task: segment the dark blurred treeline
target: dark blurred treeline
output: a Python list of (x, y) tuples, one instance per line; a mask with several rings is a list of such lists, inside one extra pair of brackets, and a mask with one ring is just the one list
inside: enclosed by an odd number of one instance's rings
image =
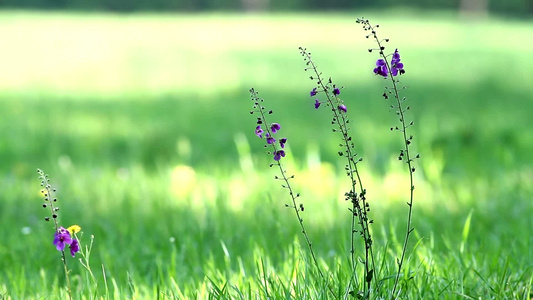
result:
[(405, 0), (0, 0), (0, 7), (5, 8), (79, 10), (124, 12), (147, 11), (186, 11), (190, 12), (214, 10), (233, 11), (281, 11), (304, 10), (311, 11), (334, 10), (347, 10), (361, 8), (388, 8), (392, 6), (399, 6), (423, 9), (444, 9), (478, 13), (496, 13), (529, 15), (533, 13), (533, 0)]

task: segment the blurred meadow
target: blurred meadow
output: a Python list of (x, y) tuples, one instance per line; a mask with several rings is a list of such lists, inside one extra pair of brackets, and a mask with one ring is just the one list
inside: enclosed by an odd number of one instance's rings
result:
[[(414, 148), (422, 157), (416, 164), (414, 219), (415, 234), (410, 243), (407, 268), (413, 278), (403, 283), (410, 299), (530, 299), (533, 274), (533, 40), (533, 21), (499, 17), (469, 18), (453, 13), (404, 10), (350, 12), (250, 14), (217, 13), (177, 14), (0, 11), (0, 237), (0, 299), (65, 298), (64, 279), (58, 253), (52, 244), (53, 226), (44, 219), (37, 169), (42, 167), (58, 190), (61, 225), (79, 224), (84, 232), (82, 243), (87, 244), (94, 234), (91, 262), (95, 283), (76, 259), (68, 258), (76, 298), (148, 299), (165, 298), (261, 298), (261, 276), (291, 287), (311, 279), (302, 278), (307, 252), (293, 212), (283, 206), (291, 200), (271, 169), (262, 141), (254, 135), (255, 122), (248, 90), (254, 86), (274, 113), (270, 119), (280, 123), (289, 148), (285, 163), (306, 208), (303, 218), (321, 263), (342, 279), (348, 265), (350, 216), (343, 195), (349, 184), (337, 155), (339, 138), (331, 133), (329, 116), (314, 109), (309, 93), (313, 85), (297, 47), (308, 47), (323, 74), (344, 87), (341, 96), (347, 105), (357, 151), (365, 160), (360, 164), (375, 222), (372, 228), (377, 249), (391, 261), (387, 276), (394, 273), (394, 260), (401, 247), (409, 188), (408, 177), (397, 157), (402, 142), (398, 133), (389, 131), (397, 120), (382, 96), (384, 82), (372, 73), (377, 55), (366, 50), (375, 47), (355, 20), (361, 15), (380, 25), (380, 35), (391, 39), (388, 50), (400, 49), (406, 72), (401, 79), (408, 87), (404, 93), (412, 109)], [(292, 290), (285, 297), (327, 298), (311, 287), (306, 291)], [(225, 291), (216, 290), (228, 283)]]

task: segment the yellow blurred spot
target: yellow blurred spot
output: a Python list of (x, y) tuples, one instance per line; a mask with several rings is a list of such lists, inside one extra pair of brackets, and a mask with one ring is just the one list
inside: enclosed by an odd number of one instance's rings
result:
[(172, 194), (178, 198), (183, 198), (190, 195), (194, 189), (196, 185), (196, 174), (195, 170), (191, 167), (186, 165), (177, 165), (171, 172), (171, 178), (170, 187)]
[(308, 169), (302, 171), (295, 175), (295, 182), (300, 186), (305, 186), (311, 193), (313, 195), (319, 199), (327, 199), (331, 197), (336, 195), (337, 191), (337, 177), (334, 169), (332, 165), (328, 163), (319, 163), (311, 165)]
[(75, 234), (81, 231), (81, 227), (77, 225), (73, 225), (67, 228), (67, 229), (71, 235)]
[(233, 176), (228, 183), (228, 203), (231, 208), (235, 211), (241, 211), (244, 207), (246, 200), (249, 196), (250, 189), (249, 187), (252, 178), (248, 177), (249, 178), (244, 178), (241, 176)]
[(391, 171), (384, 177), (383, 182), (383, 190), (385, 197), (389, 202), (402, 201), (409, 196), (409, 189), (410, 185), (409, 176), (407, 172), (403, 173), (396, 171)]

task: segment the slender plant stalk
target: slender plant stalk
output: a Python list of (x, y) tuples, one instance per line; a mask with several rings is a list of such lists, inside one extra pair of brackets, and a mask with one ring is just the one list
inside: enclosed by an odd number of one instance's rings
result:
[(72, 299), (71, 286), (70, 287), (69, 272), (65, 256), (65, 250), (61, 251), (63, 264), (64, 268), (65, 275), (67, 283), (67, 287), (68, 291), (69, 299)]
[[(313, 249), (313, 245), (308, 235), (303, 222), (303, 218), (301, 216), (301, 212), (303, 212), (304, 208), (303, 204), (297, 205), (296, 199), (300, 197), (300, 193), (295, 193), (289, 181), (295, 177), (293, 176), (288, 176), (281, 162), (278, 161), (271, 164), (271, 167), (275, 165), (278, 167), (281, 177), (276, 176), (275, 178), (283, 181), (282, 187), (288, 189), (292, 204), (286, 204), (286, 207), (291, 207), (294, 211), (299, 223), (300, 228), (310, 252), (313, 262), (321, 278), (327, 286), (329, 291), (334, 298), (338, 298), (337, 297), (325, 276), (319, 264)], [(264, 101), (258, 95), (254, 88), (249, 90), (254, 104), (254, 108), (256, 108), (256, 112), (259, 112), (262, 123), (268, 124), (266, 116), (265, 109), (260, 103)], [(272, 153), (276, 153), (279, 149), (275, 142), (270, 145), (272, 149)], [(267, 136), (271, 137), (273, 133), (269, 126), (265, 126), (265, 131), (267, 132)]]
[[(58, 200), (53, 196), (56, 190), (49, 184), (49, 180), (48, 176), (42, 170), (38, 169), (37, 171), (40, 176), (41, 182), (41, 186), (43, 186), (45, 190), (42, 190), (43, 195), (49, 206), (51, 210), (51, 214), (55, 229), (56, 233), (59, 229), (57, 217), (57, 212), (58, 208), (53, 205)], [(61, 258), (64, 268), (65, 276), (67, 284), (67, 289), (70, 300), (72, 299), (72, 295), (70, 282), (69, 277), (69, 270), (67, 264), (64, 249), (61, 252)], [(50, 218), (46, 218), (45, 220), (50, 220)]]
[[(90, 264), (90, 255), (92, 250), (94, 239), (94, 235), (91, 235), (91, 241), (89, 245), (90, 246), (85, 245), (85, 251), (80, 251), (80, 256), (81, 254), (82, 258), (78, 258), (82, 266), (86, 269), (90, 276), (96, 293), (97, 291), (98, 286), (97, 281), (92, 271)], [(79, 238), (80, 242), (80, 243), (82, 242)], [(76, 238), (78, 238), (77, 235)]]
[[(408, 208), (408, 213), (405, 237), (400, 258), (397, 261), (398, 270), (395, 279), (394, 285), (390, 296), (393, 298), (400, 296), (395, 294), (398, 287), (398, 283), (405, 258), (409, 238), (414, 229), (412, 226), (412, 214), (414, 194), (414, 185), (413, 174), (415, 170), (412, 164), (413, 160), (421, 157), (417, 154), (415, 158), (411, 158), (410, 144), (413, 138), (412, 136), (408, 136), (407, 131), (408, 127), (412, 126), (414, 122), (407, 123), (405, 120), (405, 112), (411, 108), (408, 105), (405, 109), (402, 104), (407, 98), (401, 98), (399, 93), (398, 80), (395, 79), (392, 72), (388, 72), (388, 78), (392, 83), (392, 93), (396, 101), (396, 107), (392, 106), (392, 107), (397, 109), (396, 113), (399, 116), (400, 126), (395, 128), (402, 133), (405, 148), (401, 151), (399, 159), (403, 160), (403, 153), (405, 156), (405, 161), (408, 167), (410, 182), (410, 192), (409, 201), (407, 202)], [(371, 34), (366, 37), (372, 36), (377, 44), (379, 49), (371, 49), (368, 51), (378, 50), (381, 57), (384, 61), (388, 71), (391, 70), (391, 65), (389, 61), (388, 56), (384, 54), (384, 48), (383, 43), (388, 41), (388, 39), (380, 40), (377, 35), (376, 29), (380, 25), (372, 26), (368, 20), (364, 19), (358, 19), (357, 22), (363, 24), (365, 30), (370, 30)]]
[[(350, 284), (346, 289), (350, 291), (350, 285), (354, 284), (354, 277), (356, 273), (355, 240), (355, 235), (357, 231), (356, 224), (359, 223), (360, 228), (359, 232), (364, 241), (365, 249), (364, 273), (365, 275), (364, 294), (370, 291), (375, 266), (371, 235), (369, 225), (373, 221), (368, 218), (369, 205), (366, 200), (366, 190), (363, 185), (357, 165), (363, 158), (356, 159), (357, 155), (354, 151), (354, 145), (351, 137), (348, 132), (349, 129), (347, 125), (349, 121), (345, 114), (337, 107), (342, 104), (340, 100), (330, 92), (332, 83), (331, 79), (325, 81), (311, 57), (311, 55), (305, 48), (299, 47), (300, 51), (308, 66), (305, 70), (311, 70), (315, 74), (309, 78), (316, 80), (319, 86), (319, 90), (323, 91), (326, 96), (326, 100), (332, 111), (333, 115), (333, 122), (338, 127), (343, 139), (342, 147), (344, 148), (344, 154), (339, 151), (339, 155), (347, 157), (347, 164), (345, 170), (351, 182), (351, 190), (346, 195), (353, 205), (350, 210), (352, 215), (350, 240), (351, 246), (350, 252), (351, 256), (351, 266), (353, 274), (351, 277)], [(357, 185), (359, 185), (360, 194), (357, 193)]]

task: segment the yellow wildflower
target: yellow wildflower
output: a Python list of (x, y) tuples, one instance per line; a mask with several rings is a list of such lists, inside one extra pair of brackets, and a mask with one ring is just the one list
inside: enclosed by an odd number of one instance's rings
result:
[(80, 232), (81, 228), (81, 227), (77, 225), (73, 225), (67, 228), (67, 229), (71, 235), (75, 235), (73, 234)]

